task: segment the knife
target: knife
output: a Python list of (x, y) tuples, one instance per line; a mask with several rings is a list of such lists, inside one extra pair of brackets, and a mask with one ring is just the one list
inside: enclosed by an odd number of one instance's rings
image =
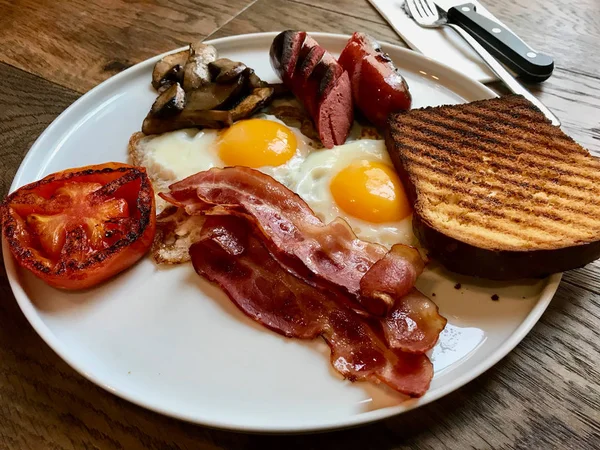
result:
[(470, 3), (465, 3), (445, 9), (438, 4), (438, 8), (446, 12), (448, 22), (461, 27), (466, 31), (497, 59), (509, 68), (525, 81), (540, 82), (550, 77), (554, 68), (554, 61), (552, 57), (546, 54), (538, 52), (528, 45), (520, 38), (500, 24), (478, 13), (474, 4)]

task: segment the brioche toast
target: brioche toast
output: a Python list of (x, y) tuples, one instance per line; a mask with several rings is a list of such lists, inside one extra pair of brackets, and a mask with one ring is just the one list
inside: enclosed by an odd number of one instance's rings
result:
[(414, 207), (413, 231), (431, 256), (450, 270), (459, 273), (497, 280), (537, 277), (580, 267), (600, 257), (600, 161), (547, 120), (541, 112), (522, 96), (512, 95), (465, 104), (431, 107), (391, 115), (386, 133), (386, 144), (392, 160), (403, 182)]

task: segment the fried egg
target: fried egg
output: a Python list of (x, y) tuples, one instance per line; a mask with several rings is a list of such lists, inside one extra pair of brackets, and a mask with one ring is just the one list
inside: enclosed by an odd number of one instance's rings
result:
[[(261, 115), (251, 119), (239, 121), (225, 130), (203, 129), (185, 129), (152, 136), (134, 135), (130, 141), (129, 150), (132, 163), (146, 167), (156, 193), (168, 191), (168, 186), (191, 175), (211, 168), (240, 165), (257, 169), (271, 176), (286, 186), (290, 185), (302, 162), (316, 145), (312, 140), (302, 134), (298, 129), (287, 126), (273, 115)], [(164, 201), (157, 196), (157, 210), (162, 210), (165, 205)]]
[(288, 186), (305, 200), (321, 220), (327, 223), (339, 216), (347, 221), (359, 238), (384, 245), (389, 248), (396, 243), (417, 246), (417, 241), (412, 231), (412, 214), (411, 207), (399, 178), (387, 153), (384, 141), (380, 140), (362, 139), (329, 149), (312, 152), (303, 162), (294, 182)]
[[(327, 223), (339, 216), (345, 219), (361, 239), (381, 244), (389, 248), (396, 242), (415, 246), (417, 242), (412, 232), (411, 209), (400, 181), (392, 165), (383, 140), (357, 139), (331, 149), (319, 149), (318, 143), (305, 136), (298, 128), (288, 126), (275, 116), (262, 114), (247, 120), (241, 120), (224, 130), (202, 129), (187, 129), (151, 136), (131, 137), (130, 153), (133, 164), (146, 167), (156, 193), (168, 191), (169, 185), (196, 173), (212, 168), (239, 165), (254, 168), (272, 177), (302, 197), (320, 219)], [(157, 211), (161, 211), (167, 204), (157, 195)]]

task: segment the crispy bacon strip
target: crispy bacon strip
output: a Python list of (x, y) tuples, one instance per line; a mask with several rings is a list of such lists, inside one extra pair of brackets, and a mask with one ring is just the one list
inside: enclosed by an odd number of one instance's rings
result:
[[(417, 353), (426, 351), (434, 346), (447, 321), (439, 313), (436, 305), (413, 288), (414, 282), (423, 269), (424, 264), (416, 249), (401, 245), (395, 245), (389, 253), (381, 246), (358, 240), (346, 222), (340, 219), (324, 225), (301, 198), (270, 177), (251, 169), (237, 167), (224, 169), (214, 169), (194, 175), (172, 186), (170, 194), (164, 195), (165, 199), (193, 214), (237, 214), (247, 218), (269, 249), (273, 258), (285, 269), (314, 287), (339, 293), (335, 299), (351, 308), (356, 308), (356, 299), (360, 300), (364, 309), (382, 315), (387, 311), (387, 320), (382, 325), (389, 344), (394, 348)], [(344, 274), (350, 276), (351, 282), (345, 283)]]
[(382, 321), (382, 326), (387, 343), (392, 348), (400, 349), (406, 352), (415, 353), (423, 353), (434, 347), (438, 340), (439, 335), (446, 325), (447, 319), (440, 315), (438, 307), (414, 287), (410, 292), (397, 301), (394, 308)]
[(407, 282), (399, 284), (398, 280), (415, 280), (424, 270), (425, 264), (418, 252), (414, 248), (399, 244), (393, 246), (391, 250), (382, 258), (373, 264), (360, 280), (360, 290), (362, 294), (371, 297), (386, 297), (386, 302), (393, 303), (393, 299), (400, 298), (408, 293), (413, 286)]
[[(368, 312), (377, 315), (385, 315), (393, 309), (396, 300), (411, 290), (424, 265), (417, 250), (407, 246), (397, 245), (396, 250), (389, 253), (385, 247), (358, 239), (348, 224), (340, 217), (327, 224), (322, 223), (304, 201), (296, 194), (267, 175), (252, 169), (241, 167), (229, 167), (224, 169), (214, 168), (197, 174), (170, 186), (170, 193), (160, 194), (165, 200), (185, 208), (189, 215), (201, 213), (218, 204), (220, 213), (225, 212), (248, 215), (268, 241), (270, 251), (281, 263), (308, 282), (314, 282), (314, 276), (349, 294)], [(393, 268), (393, 276), (384, 277), (382, 285), (378, 286), (380, 270), (374, 264), (385, 256), (385, 268)], [(308, 277), (293, 260), (299, 260), (308, 270)], [(363, 279), (370, 269), (376, 269), (376, 273)]]
[(260, 238), (245, 219), (233, 216), (208, 216), (202, 230), (200, 240), (189, 249), (195, 270), (204, 277), (219, 284), (241, 311), (264, 326), (285, 336), (303, 339), (311, 339), (322, 336), (331, 349), (331, 363), (344, 377), (352, 381), (363, 380), (377, 383), (382, 382), (401, 393), (414, 397), (422, 396), (428, 388), (433, 375), (433, 367), (427, 356), (421, 353), (406, 353), (390, 347), (385, 339), (381, 319), (359, 315), (336, 300), (337, 293), (323, 291), (311, 286), (285, 270), (273, 257)]

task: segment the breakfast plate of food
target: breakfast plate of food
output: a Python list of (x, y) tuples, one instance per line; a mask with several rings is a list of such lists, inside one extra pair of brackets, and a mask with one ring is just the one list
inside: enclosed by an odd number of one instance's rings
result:
[(146, 408), (203, 425), (255, 432), (299, 432), (332, 429), (379, 420), (434, 401), (477, 377), (511, 351), (538, 321), (559, 285), (561, 272), (587, 264), (600, 256), (598, 221), (580, 212), (600, 194), (598, 162), (521, 96), (503, 97), (448, 67), (406, 49), (378, 42), (361, 32), (345, 35), (287, 31), (230, 37), (188, 46), (140, 63), (94, 88), (61, 114), (36, 141), (25, 158), (2, 205), (3, 255), (11, 287), (27, 319), (53, 350), (82, 375), (111, 392)]

